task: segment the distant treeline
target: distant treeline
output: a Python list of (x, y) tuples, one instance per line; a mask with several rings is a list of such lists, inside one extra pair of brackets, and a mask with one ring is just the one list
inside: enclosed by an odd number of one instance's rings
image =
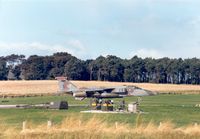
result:
[(23, 79), (28, 80), (46, 80), (53, 79), (57, 76), (66, 76), (70, 79), (75, 80), (95, 80), (106, 81), (129, 82), (137, 82), (160, 83), (185, 84), (200, 84), (200, 59), (195, 58), (189, 59), (177, 59), (163, 58), (159, 59), (147, 58), (143, 59), (136, 56), (130, 59), (122, 59), (118, 57), (110, 55), (106, 56), (107, 57), (100, 56), (94, 60), (81, 60), (67, 53), (56, 53), (50, 56), (41, 56), (33, 55), (27, 58), (23, 55), (17, 55), (13, 54), (5, 57), (0, 57), (0, 80), (19, 80)]

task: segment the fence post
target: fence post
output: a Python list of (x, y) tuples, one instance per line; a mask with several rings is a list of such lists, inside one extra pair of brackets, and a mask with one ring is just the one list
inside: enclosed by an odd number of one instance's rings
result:
[(117, 130), (118, 126), (118, 122), (115, 122), (115, 127)]
[(159, 123), (159, 128), (161, 128), (162, 124), (162, 122)]
[(26, 128), (26, 121), (23, 121), (22, 126), (22, 130), (25, 130)]
[(79, 120), (79, 128), (81, 125), (81, 120)]
[(47, 121), (47, 127), (49, 130), (52, 126), (52, 121), (48, 120), (50, 121)]

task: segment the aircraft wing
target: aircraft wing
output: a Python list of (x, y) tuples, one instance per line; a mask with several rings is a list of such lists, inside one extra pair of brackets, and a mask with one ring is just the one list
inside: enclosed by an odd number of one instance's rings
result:
[(110, 93), (116, 88), (107, 88), (103, 89), (104, 91), (105, 92)]
[(102, 93), (107, 92), (105, 93), (110, 93), (116, 88), (101, 88), (103, 89), (99, 88), (92, 88), (94, 89), (89, 89), (85, 90), (86, 93), (91, 94), (98, 92), (98, 93)]
[(89, 88), (85, 90), (84, 90), (81, 92), (74, 93), (73, 96), (79, 98), (77, 97), (82, 98), (91, 98), (89, 97), (94, 98), (119, 98), (120, 96), (120, 98), (122, 97), (118, 94), (111, 92), (116, 88)]

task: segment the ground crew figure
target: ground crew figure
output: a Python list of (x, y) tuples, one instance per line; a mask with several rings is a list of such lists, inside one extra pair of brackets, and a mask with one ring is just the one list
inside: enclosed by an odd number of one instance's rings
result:
[(121, 100), (123, 101), (120, 101), (119, 108), (119, 110), (125, 110), (125, 100)]

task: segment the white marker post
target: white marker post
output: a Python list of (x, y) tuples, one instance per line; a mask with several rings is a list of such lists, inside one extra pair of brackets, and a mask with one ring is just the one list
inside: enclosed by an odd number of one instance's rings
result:
[(47, 129), (50, 129), (52, 126), (52, 121), (48, 120), (50, 121), (47, 121)]
[(26, 128), (26, 121), (23, 121), (22, 126), (22, 130), (23, 132)]
[(118, 122), (115, 122), (115, 127), (117, 130), (118, 126)]

